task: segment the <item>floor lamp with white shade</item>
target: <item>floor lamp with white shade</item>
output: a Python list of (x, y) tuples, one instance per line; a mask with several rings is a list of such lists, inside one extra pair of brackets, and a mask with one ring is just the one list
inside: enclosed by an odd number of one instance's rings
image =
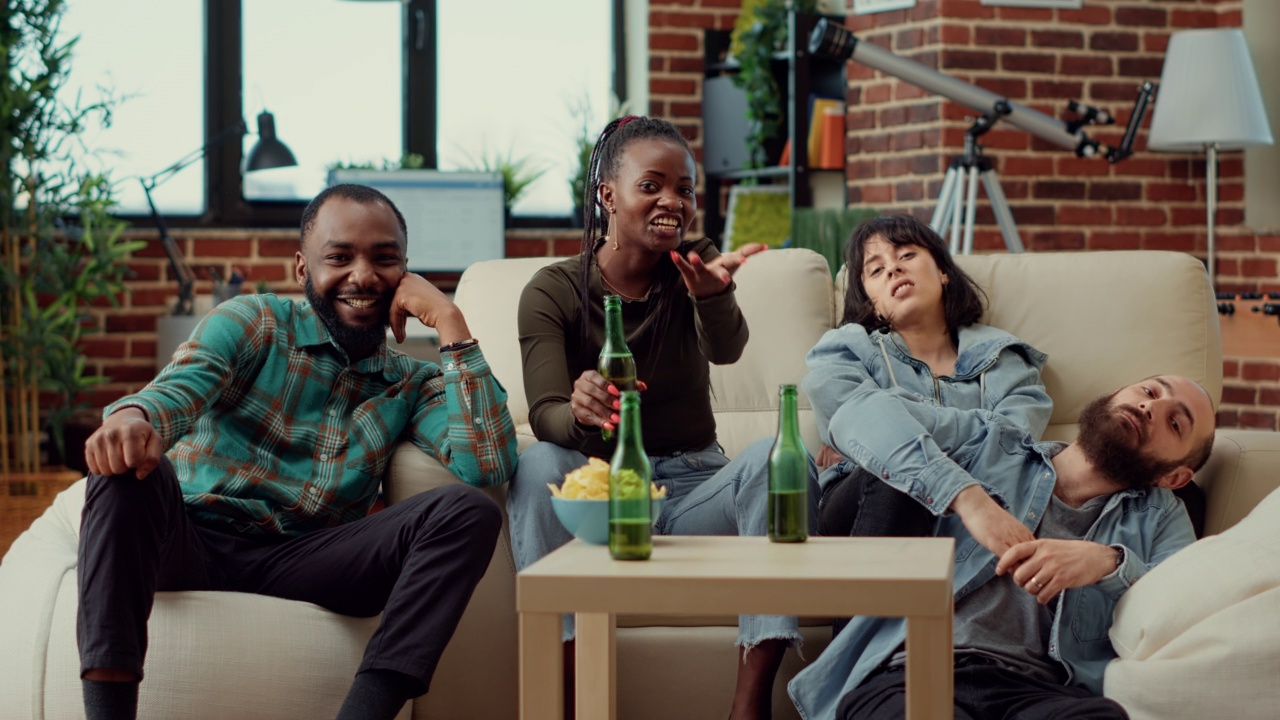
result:
[(1237, 28), (1182, 30), (1171, 35), (1165, 59), (1148, 142), (1150, 150), (1177, 152), (1206, 152), (1207, 267), (1211, 285), (1215, 280), (1215, 216), (1217, 200), (1217, 151), (1236, 150), (1255, 145), (1270, 145), (1274, 141), (1243, 32)]

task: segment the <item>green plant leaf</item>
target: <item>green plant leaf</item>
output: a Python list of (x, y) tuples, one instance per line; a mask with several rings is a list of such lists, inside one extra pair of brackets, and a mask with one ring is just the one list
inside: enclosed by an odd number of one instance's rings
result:
[(749, 122), (747, 142), (748, 167), (764, 167), (768, 162), (765, 150), (765, 143), (778, 136), (786, 119), (782, 106), (782, 92), (774, 75), (774, 54), (787, 48), (789, 12), (815, 12), (818, 0), (753, 0), (751, 3), (753, 22), (736, 25), (731, 42), (740, 69), (731, 77), (735, 85), (743, 89), (747, 100), (746, 118)]
[(467, 161), (467, 169), (478, 172), (498, 172), (502, 177), (504, 189), (504, 205), (509, 210), (528, 186), (540, 177), (549, 169), (548, 165), (535, 160), (530, 156), (515, 157), (513, 148), (509, 147), (505, 153), (482, 149), (478, 159), (463, 151)]

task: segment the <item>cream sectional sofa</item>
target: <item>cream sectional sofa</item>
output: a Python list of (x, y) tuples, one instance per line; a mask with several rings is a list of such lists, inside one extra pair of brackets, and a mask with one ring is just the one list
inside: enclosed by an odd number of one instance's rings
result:
[[(1078, 414), (1090, 398), (1157, 372), (1185, 374), (1203, 383), (1215, 399), (1221, 394), (1222, 372), (1216, 312), (1202, 265), (1190, 256), (1164, 251), (973, 256), (960, 261), (990, 296), (989, 323), (1005, 328), (1050, 354), (1044, 380), (1056, 405), (1047, 436), (1071, 439)], [(307, 604), (227, 593), (161, 593), (152, 620), (152, 645), (140, 704), (142, 717), (318, 718), (335, 713), (374, 621), (344, 618)], [(63, 494), (0, 564), (0, 704), (5, 718), (81, 718), (74, 633), (76, 531), (83, 490), (79, 484)], [(719, 436), (730, 455), (775, 430), (777, 384), (803, 378), (805, 352), (839, 318), (839, 291), (820, 256), (806, 250), (772, 250), (749, 261), (737, 277), (738, 295), (753, 336), (740, 362), (711, 371)], [(724, 717), (733, 686), (736, 618), (619, 618), (619, 718), (633, 720)], [(1167, 618), (1180, 601), (1163, 596), (1191, 579), (1172, 571), (1135, 586), (1117, 614), (1115, 638), (1123, 653), (1106, 688), (1138, 717), (1171, 717), (1167, 685), (1174, 693), (1186, 673), (1213, 665), (1220, 684), (1201, 685), (1201, 694), (1241, 692), (1231, 683), (1230, 616), (1217, 606)], [(401, 714), (416, 719), (491, 720), (517, 717), (515, 578), (506, 532), (437, 673), (431, 692)], [(509, 406), (525, 445), (531, 443), (515, 328), (517, 297), (529, 277), (552, 258), (497, 260), (474, 265), (463, 275), (456, 297), (497, 376), (510, 392)], [(1242, 519), (1280, 483), (1280, 433), (1221, 429), (1211, 463), (1196, 478), (1208, 495), (1208, 532), (1222, 532)], [(386, 483), (391, 501), (457, 480), (410, 445), (398, 450)], [(1258, 599), (1280, 595), (1257, 568), (1275, 573), (1274, 553), (1252, 563), (1254, 586), (1214, 597), (1218, 605), (1236, 603), (1257, 617)], [(1230, 534), (1186, 552), (1202, 566), (1214, 566), (1219, 547), (1237, 554), (1264, 541)], [(781, 686), (803, 662), (792, 653), (775, 692), (776, 717), (796, 717)], [(1280, 641), (1251, 644), (1250, 667), (1275, 668)], [(1276, 700), (1274, 684), (1257, 682), (1255, 672), (1234, 674), (1258, 685), (1249, 693), (1252, 709)], [(812, 623), (805, 627), (804, 656), (812, 658), (824, 648), (829, 629)], [(1228, 651), (1194, 658), (1209, 628)], [(805, 441), (815, 452), (819, 442), (802, 398)], [(1277, 525), (1256, 516), (1236, 530)], [(1280, 494), (1267, 505), (1280, 512)]]

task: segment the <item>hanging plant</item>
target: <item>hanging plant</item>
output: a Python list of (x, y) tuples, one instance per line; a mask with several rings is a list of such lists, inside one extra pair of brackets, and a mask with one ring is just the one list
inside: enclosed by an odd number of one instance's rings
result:
[(749, 126), (747, 140), (748, 166), (756, 169), (768, 165), (764, 143), (778, 136), (786, 117), (782, 107), (782, 93), (773, 74), (772, 65), (775, 55), (786, 49), (788, 38), (788, 17), (790, 12), (812, 12), (816, 10), (818, 0), (744, 0), (742, 12), (731, 38), (731, 43), (739, 68), (733, 79), (734, 84), (745, 91)]

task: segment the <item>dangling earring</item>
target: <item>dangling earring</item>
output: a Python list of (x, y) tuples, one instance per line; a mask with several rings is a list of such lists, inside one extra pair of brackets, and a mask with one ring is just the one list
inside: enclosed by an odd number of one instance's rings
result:
[[(609, 208), (609, 212), (611, 217), (610, 222), (610, 229), (613, 230), (616, 225), (613, 221), (612, 217), (616, 214), (616, 208)], [(616, 235), (614, 235), (613, 240), (613, 248), (616, 252), (619, 248), (619, 246)]]

